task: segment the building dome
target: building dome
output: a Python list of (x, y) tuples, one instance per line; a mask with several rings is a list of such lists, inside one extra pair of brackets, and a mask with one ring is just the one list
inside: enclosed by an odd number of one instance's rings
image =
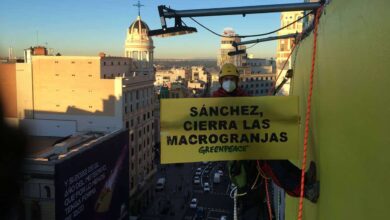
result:
[(149, 28), (147, 24), (141, 20), (140, 16), (138, 16), (136, 20), (130, 25), (129, 30), (129, 34), (140, 34), (144, 33), (147, 34), (149, 30)]

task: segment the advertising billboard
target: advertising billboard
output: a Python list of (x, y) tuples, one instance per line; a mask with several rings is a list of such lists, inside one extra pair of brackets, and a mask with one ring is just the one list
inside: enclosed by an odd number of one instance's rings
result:
[(126, 130), (116, 134), (112, 134), (87, 146), (79, 148), (79, 152), (66, 158), (64, 158), (55, 165), (55, 211), (57, 220), (76, 220), (87, 219), (108, 220), (128, 219), (129, 183), (129, 172), (128, 133)]

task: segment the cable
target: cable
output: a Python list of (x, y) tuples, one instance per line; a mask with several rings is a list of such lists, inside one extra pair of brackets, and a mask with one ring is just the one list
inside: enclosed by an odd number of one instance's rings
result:
[(280, 28), (273, 31), (268, 32), (259, 34), (247, 35), (243, 35), (227, 36), (219, 34), (207, 27), (202, 24), (193, 18), (192, 17), (188, 17), (200, 26), (207, 30), (208, 31), (220, 37), (234, 38), (238, 37), (239, 38), (256, 37), (263, 36), (275, 33), (288, 27), (294, 24), (308, 16), (310, 14), (314, 12), (315, 11), (310, 11), (310, 12), (301, 17), (294, 21)]
[(303, 155), (301, 171), (301, 176), (300, 195), (298, 215), (298, 220), (302, 220), (303, 206), (304, 191), (305, 177), (306, 164), (307, 152), (309, 129), (311, 109), (311, 101), (313, 90), (313, 83), (315, 66), (317, 46), (317, 36), (319, 19), (323, 6), (319, 8), (318, 8), (315, 14), (315, 18), (313, 36), (313, 42), (312, 61), (310, 75), (309, 88), (307, 100), (307, 105), (305, 121), (304, 142)]
[(293, 52), (296, 47), (296, 44), (294, 44), (293, 49), (292, 47), (291, 51), (288, 56), (282, 67), (279, 72), (279, 73), (276, 78), (274, 82), (273, 81), (273, 85), (268, 94), (269, 95), (273, 94), (273, 91), (274, 93), (276, 83), (281, 75), (283, 71), (291, 56)]
[(257, 42), (248, 47), (245, 49), (249, 49), (253, 47), (259, 43), (260, 42)]

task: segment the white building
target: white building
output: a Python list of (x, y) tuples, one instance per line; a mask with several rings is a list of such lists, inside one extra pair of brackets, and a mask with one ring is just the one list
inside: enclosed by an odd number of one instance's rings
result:
[(147, 25), (144, 21), (142, 21), (139, 15), (136, 20), (132, 23), (128, 29), (125, 42), (125, 57), (129, 57), (133, 59), (138, 61), (137, 64), (140, 71), (145, 71), (150, 73), (153, 72), (153, 65), (154, 55), (153, 51), (154, 47), (152, 38), (148, 36), (149, 27)]
[(136, 20), (132, 23), (128, 29), (125, 44), (125, 56), (133, 59), (135, 64), (136, 69), (135, 74), (140, 74), (149, 78), (146, 80), (140, 81), (136, 84), (126, 87), (125, 98), (127, 105), (127, 110), (125, 118), (129, 126), (130, 132), (130, 138), (133, 144), (130, 144), (130, 186), (132, 189), (130, 193), (130, 204), (131, 214), (137, 214), (141, 208), (148, 206), (152, 199), (154, 191), (152, 185), (151, 177), (156, 172), (156, 168), (153, 163), (154, 155), (154, 149), (156, 142), (154, 129), (160, 129), (155, 124), (154, 116), (155, 106), (154, 84), (155, 78), (155, 73), (153, 65), (154, 56), (153, 49), (153, 40), (148, 36), (149, 28), (139, 15)]
[[(238, 67), (246, 66), (245, 65), (245, 61), (246, 53), (233, 56), (229, 56), (228, 53), (236, 51), (236, 48), (232, 46), (233, 41), (234, 42), (241, 42), (241, 39), (240, 39), (232, 28), (225, 28), (223, 34), (224, 37), (221, 38), (221, 42), (218, 57), (217, 64), (220, 68), (223, 64), (228, 63), (232, 63)], [(239, 50), (242, 50), (246, 48), (244, 45), (238, 47)]]

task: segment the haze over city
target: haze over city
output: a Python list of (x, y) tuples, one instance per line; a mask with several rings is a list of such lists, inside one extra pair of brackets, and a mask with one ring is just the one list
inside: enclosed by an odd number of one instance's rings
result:
[[(7, 56), (8, 48), (12, 47), (15, 55), (21, 57), (24, 49), (31, 46), (40, 45), (52, 48), (55, 53), (59, 52), (64, 55), (84, 55), (93, 56), (101, 52), (114, 56), (123, 56), (123, 44), (128, 26), (138, 16), (138, 7), (132, 6), (138, 2), (134, 0), (87, 0), (79, 1), (75, 0), (61, 1), (39, 0), (35, 1), (7, 1), (7, 7), (0, 7), (0, 28), (2, 32), (0, 40), (0, 56)], [(216, 58), (218, 52), (220, 37), (214, 35), (187, 18), (183, 20), (188, 26), (197, 27), (198, 33), (170, 38), (162, 38), (154, 37), (156, 59), (179, 58), (183, 59), (204, 58)], [(258, 15), (240, 15), (217, 17), (204, 17), (196, 18), (199, 22), (217, 33), (222, 34), (224, 28), (229, 27), (233, 28), (237, 34), (256, 34), (271, 31), (280, 27), (279, 17), (281, 13), (269, 13)], [(171, 6), (177, 9), (212, 8), (267, 4), (280, 4), (299, 1), (275, 0), (267, 0), (259, 1), (251, 0), (243, 2), (238, 0), (220, 1), (222, 0), (204, 1), (154, 0), (152, 1), (141, 1), (141, 17), (148, 25), (150, 29), (160, 29), (161, 25), (157, 9), (157, 5), (164, 5)], [(276, 56), (276, 42), (258, 44), (247, 51), (257, 57), (271, 58)], [(168, 24), (172, 24), (173, 20), (168, 18)]]

